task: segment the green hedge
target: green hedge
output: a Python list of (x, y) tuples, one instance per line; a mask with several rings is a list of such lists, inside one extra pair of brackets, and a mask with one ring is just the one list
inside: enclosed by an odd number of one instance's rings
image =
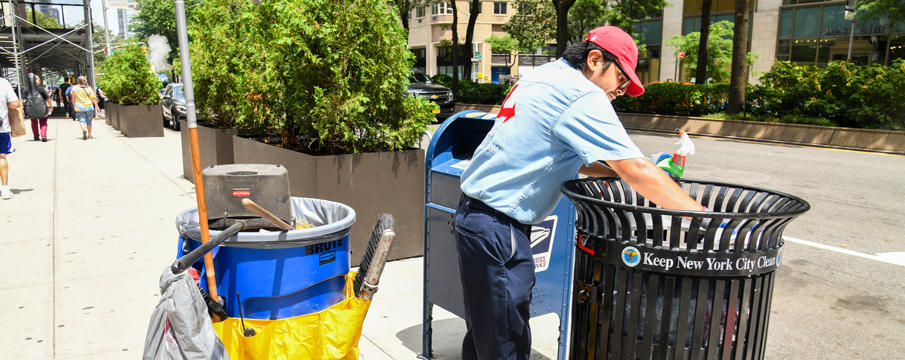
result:
[(382, 0), (358, 0), (351, 2), (327, 0), (203, 0), (194, 12), (190, 25), (192, 66), (198, 115), (220, 127), (246, 128), (259, 131), (264, 139), (279, 138), (275, 145), (315, 155), (356, 153), (404, 149), (416, 145), (434, 118), (430, 110), (435, 106), (425, 99), (406, 96), (405, 91), (414, 56), (408, 49), (406, 31), (399, 26), (397, 16)]
[(159, 103), (159, 95), (160, 81), (154, 73), (142, 47), (135, 42), (116, 51), (116, 54), (107, 58), (102, 69), (105, 74), (102, 78), (100, 85), (112, 102), (128, 105), (150, 105)]
[[(746, 116), (741, 117), (765, 121), (831, 124), (848, 127), (893, 130), (905, 130), (905, 62), (896, 59), (890, 66), (873, 65), (867, 66), (852, 65), (841, 61), (833, 62), (823, 69), (812, 66), (794, 65), (788, 62), (776, 61), (771, 71), (761, 77), (762, 85), (749, 85), (746, 89)], [(658, 83), (645, 85), (645, 93), (638, 97), (621, 96), (612, 103), (616, 111), (675, 115), (702, 116), (721, 113), (726, 105), (728, 93), (728, 84), (699, 85), (686, 85), (674, 83)]]
[[(511, 85), (496, 84), (490, 83), (479, 84), (468, 80), (459, 80), (458, 92), (454, 94), (455, 99), (457, 103), (478, 104), (501, 105), (509, 91)], [(431, 77), (431, 80), (436, 83), (447, 87), (451, 89), (453, 80), (450, 76), (443, 74), (438, 74)]]

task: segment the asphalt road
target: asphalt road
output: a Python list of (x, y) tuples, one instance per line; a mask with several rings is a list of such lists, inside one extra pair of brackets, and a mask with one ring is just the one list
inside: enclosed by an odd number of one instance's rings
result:
[[(755, 186), (787, 193), (803, 198), (811, 204), (811, 210), (794, 221), (785, 229), (784, 264), (777, 271), (766, 356), (767, 359), (904, 359), (905, 352), (905, 238), (902, 234), (905, 221), (905, 194), (905, 156), (750, 142), (717, 138), (693, 137), (697, 154), (689, 156), (684, 178), (727, 182)], [(676, 151), (678, 136), (654, 133), (630, 132), (632, 138), (645, 154)]]

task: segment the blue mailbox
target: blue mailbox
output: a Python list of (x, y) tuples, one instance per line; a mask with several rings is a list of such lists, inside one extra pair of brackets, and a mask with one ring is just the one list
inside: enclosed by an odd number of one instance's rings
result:
[[(423, 350), (420, 358), (430, 359), (432, 355), (432, 306), (437, 305), (460, 317), (464, 317), (465, 313), (458, 261), (452, 224), (461, 194), (460, 177), (475, 151), (494, 125), (496, 114), (470, 110), (457, 113), (446, 120), (434, 134), (426, 155), (424, 254), (424, 291)], [(551, 215), (533, 227), (530, 238), (535, 264), (536, 279), (530, 311), (532, 318), (555, 312), (559, 319), (558, 359), (565, 359), (571, 290), (575, 231), (575, 206), (564, 196)]]

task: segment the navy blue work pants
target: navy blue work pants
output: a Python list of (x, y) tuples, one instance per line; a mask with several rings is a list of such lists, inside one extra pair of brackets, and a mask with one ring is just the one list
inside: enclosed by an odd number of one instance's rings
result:
[(467, 329), (463, 343), (462, 360), (528, 360), (531, 349), (531, 337), (529, 325), (529, 307), (535, 282), (534, 263), (528, 236), (531, 226), (520, 223), (479, 201), (463, 195), (455, 217), (455, 237), (464, 296)]

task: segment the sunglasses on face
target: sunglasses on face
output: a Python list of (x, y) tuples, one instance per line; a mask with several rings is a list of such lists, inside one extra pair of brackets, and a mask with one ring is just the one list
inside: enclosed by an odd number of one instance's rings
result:
[(622, 76), (625, 80), (625, 82), (620, 85), (619, 89), (625, 91), (631, 82), (631, 80), (627, 73), (621, 66), (618, 60), (614, 62), (613, 62), (616, 66), (621, 72)]

